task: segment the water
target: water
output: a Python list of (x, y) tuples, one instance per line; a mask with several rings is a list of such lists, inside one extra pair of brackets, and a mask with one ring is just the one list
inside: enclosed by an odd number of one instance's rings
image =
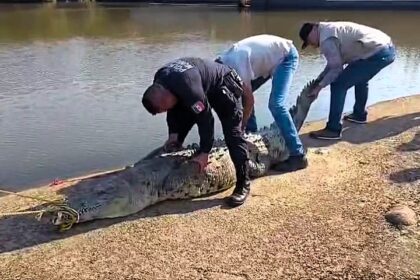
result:
[[(169, 60), (183, 56), (196, 56), (212, 58), (235, 41), (254, 34), (269, 33), (293, 39), (299, 45), (298, 30), (301, 23), (306, 20), (350, 20), (378, 27), (392, 36), (398, 48), (398, 60), (374, 78), (371, 84), (370, 104), (420, 92), (420, 38), (417, 34), (419, 12), (339, 12), (240, 12), (234, 7), (184, 6), (164, 6), (156, 5), (114, 8), (91, 5), (54, 6), (55, 5), (6, 5), (0, 6), (0, 186), (13, 190), (20, 190), (49, 182), (55, 178), (64, 178), (128, 165), (138, 160), (166, 139), (167, 130), (164, 115), (153, 117), (146, 113), (140, 102), (141, 94), (151, 81), (157, 68)], [(293, 103), (297, 94), (306, 82), (317, 76), (324, 66), (324, 59), (313, 49), (301, 53), (300, 65), (293, 82), (289, 103)], [(270, 85), (266, 84), (256, 92), (256, 108), (259, 125), (271, 124), (272, 119), (267, 107)], [(327, 88), (313, 105), (308, 120), (323, 119), (328, 115), (329, 93)], [(352, 89), (348, 96), (345, 111), (350, 110), (354, 99)], [(195, 128), (187, 139), (188, 142), (198, 140)], [(216, 123), (217, 134), (221, 135), (218, 119)]]

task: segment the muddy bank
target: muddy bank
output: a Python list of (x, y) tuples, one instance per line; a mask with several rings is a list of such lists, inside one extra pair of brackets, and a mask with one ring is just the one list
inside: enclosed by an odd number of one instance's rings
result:
[[(369, 123), (365, 125), (346, 124), (343, 140), (338, 142), (312, 140), (306, 136), (309, 131), (323, 127), (325, 122), (307, 124), (302, 131), (304, 142), (309, 148), (310, 165), (307, 169), (288, 174), (275, 174), (253, 181), (250, 199), (243, 206), (236, 209), (225, 209), (223, 199), (231, 190), (215, 196), (193, 200), (164, 202), (129, 217), (99, 221), (80, 225), (63, 234), (55, 233), (51, 227), (40, 225), (30, 217), (0, 218), (0, 279), (221, 279), (305, 279), (309, 278), (338, 279), (360, 278), (367, 279), (418, 279), (420, 275), (420, 238), (419, 225), (397, 228), (389, 224), (384, 216), (393, 205), (406, 205), (420, 216), (420, 95), (375, 104), (369, 108)], [(23, 210), (37, 204), (30, 200), (7, 196), (0, 198), (0, 212)], [(53, 198), (51, 190), (47, 186), (23, 192)]]

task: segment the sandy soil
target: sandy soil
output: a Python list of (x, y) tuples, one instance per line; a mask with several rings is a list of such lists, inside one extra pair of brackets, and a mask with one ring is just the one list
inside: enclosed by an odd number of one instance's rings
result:
[[(65, 233), (57, 233), (51, 227), (38, 224), (32, 217), (20, 217), (0, 218), (0, 279), (226, 279), (230, 280), (251, 279), (420, 279), (420, 224), (404, 228), (396, 228), (385, 221), (384, 215), (391, 206), (398, 203), (408, 205), (420, 216), (420, 95), (381, 103), (369, 108), (369, 123), (365, 125), (347, 124), (343, 140), (339, 142), (310, 140), (307, 135), (309, 131), (324, 127), (324, 122), (313, 123), (302, 128), (303, 138), (309, 149), (310, 165), (307, 169), (287, 174), (275, 174), (253, 181), (252, 194), (246, 204), (236, 209), (225, 209), (223, 198), (230, 194), (231, 190), (215, 196), (193, 200), (165, 202), (129, 217), (98, 221), (77, 226)], [(0, 212), (16, 211), (37, 205), (28, 199), (6, 196), (0, 198)], [(24, 192), (49, 197), (53, 196), (47, 186)]]

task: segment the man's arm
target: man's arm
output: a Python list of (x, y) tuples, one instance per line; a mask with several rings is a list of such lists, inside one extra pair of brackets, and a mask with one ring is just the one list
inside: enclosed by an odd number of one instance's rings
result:
[(198, 130), (200, 138), (200, 148), (199, 152), (208, 154), (209, 153), (213, 146), (214, 140), (214, 119), (211, 110), (207, 103), (206, 107), (205, 112), (200, 113), (198, 117), (197, 118), (197, 122)]
[(177, 95), (183, 105), (190, 109), (197, 124), (200, 138), (200, 150), (199, 152), (208, 154), (213, 146), (214, 140), (214, 119), (203, 88), (200, 74), (197, 69), (190, 69), (182, 74), (179, 79), (176, 80)]
[(324, 55), (327, 60), (327, 65), (323, 71), (318, 78), (320, 78), (320, 83), (318, 84), (322, 87), (325, 87), (334, 82), (343, 69), (343, 63), (340, 52), (338, 38), (331, 37), (323, 42), (320, 47), (321, 51)]
[(180, 116), (179, 108), (177, 105), (175, 108), (168, 110), (166, 119), (168, 127), (168, 131), (169, 135), (172, 134), (178, 134), (179, 132), (179, 128), (178, 123), (183, 120), (182, 119)]
[(183, 120), (182, 119), (181, 111), (177, 108), (179, 108), (177, 105), (176, 107), (172, 109), (167, 112), (167, 117), (166, 119), (168, 127), (168, 133), (169, 135), (167, 140), (164, 145), (164, 150), (168, 152), (169, 152), (173, 151), (182, 146), (183, 140), (184, 139), (179, 139), (180, 127), (179, 123), (180, 124)]
[(251, 80), (253, 79), (254, 75), (251, 65), (250, 57), (248, 52), (244, 51), (239, 51), (234, 58), (233, 64), (236, 71), (242, 80), (243, 82), (243, 93), (242, 97), (243, 113), (242, 129), (244, 129), (251, 115), (254, 104), (254, 100), (253, 89)]
[(321, 52), (327, 60), (327, 64), (324, 70), (320, 74), (317, 78), (318, 84), (313, 90), (311, 95), (317, 97), (321, 89), (327, 86), (333, 82), (343, 70), (343, 63), (341, 57), (339, 46), (338, 38), (331, 37), (323, 42), (321, 45)]
[(242, 128), (243, 130), (246, 126), (251, 115), (254, 104), (254, 97), (251, 84), (249, 81), (247, 81), (243, 83), (243, 94), (242, 98), (243, 110), (243, 117)]
[(185, 139), (195, 122), (193, 114), (188, 110), (186, 110), (179, 104), (167, 112), (167, 119), (168, 129), (169, 135), (176, 135), (175, 141), (176, 139), (181, 145)]

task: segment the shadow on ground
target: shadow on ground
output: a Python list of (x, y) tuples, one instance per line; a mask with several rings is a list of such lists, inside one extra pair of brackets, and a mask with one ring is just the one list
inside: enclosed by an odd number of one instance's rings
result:
[(106, 219), (89, 222), (76, 225), (68, 231), (64, 232), (58, 232), (57, 228), (51, 225), (40, 224), (33, 216), (18, 216), (0, 219), (0, 253), (8, 252), (34, 246), (36, 245), (66, 238), (98, 229), (103, 228), (124, 222), (145, 218), (151, 218), (164, 215), (182, 214), (186, 214), (200, 210), (218, 207), (225, 210), (224, 199), (219, 198), (207, 199), (186, 200), (174, 201), (166, 201), (150, 207), (136, 214), (125, 217), (110, 219)]
[[(106, 227), (123, 222), (135, 220), (143, 218), (150, 218), (164, 215), (181, 214), (185, 214), (197, 211), (203, 209), (213, 208), (217, 207), (223, 209), (224, 199), (214, 198), (201, 199), (191, 200), (167, 201), (150, 207), (136, 214), (120, 218), (98, 220), (77, 225), (68, 231), (60, 234), (53, 226), (41, 224), (31, 217), (13, 217), (0, 219), (0, 253), (8, 252), (29, 247), (40, 244), (62, 239), (79, 234)], [(364, 125), (350, 124), (346, 123), (343, 140), (354, 144), (358, 144), (371, 142), (396, 135), (416, 126), (420, 126), (420, 113), (414, 113), (405, 116), (382, 118)], [(418, 180), (418, 174), (419, 170), (414, 170), (417, 175), (412, 176), (413, 170), (406, 170), (397, 173), (392, 175), (392, 179), (398, 181), (403, 181)], [(336, 141), (325, 141), (310, 139), (306, 133), (303, 137), (308, 147), (322, 147), (332, 145)], [(419, 135), (418, 133), (415, 138), (409, 143), (398, 148), (402, 150), (413, 149), (418, 149)], [(271, 171), (268, 175), (273, 175)]]
[(420, 132), (419, 132), (417, 133), (416, 133), (412, 140), (410, 142), (401, 144), (397, 149), (398, 151), (403, 152), (408, 152), (420, 150)]
[[(343, 122), (343, 136), (341, 141), (343, 141), (354, 144), (360, 144), (372, 142), (397, 135), (409, 129), (420, 125), (420, 112), (410, 114), (396, 117), (384, 117), (368, 123), (366, 124), (358, 124), (347, 122)], [(336, 143), (339, 141), (333, 140), (321, 140), (310, 138), (308, 133), (302, 135), (302, 139), (307, 147), (326, 147)], [(412, 144), (399, 149), (415, 149), (413, 148), (419, 149), (420, 146), (415, 145), (420, 142), (420, 133), (418, 133), (414, 139)]]
[(390, 174), (390, 179), (396, 183), (412, 183), (418, 181), (416, 180), (420, 180), (420, 168), (408, 168), (410, 169), (406, 169)]

